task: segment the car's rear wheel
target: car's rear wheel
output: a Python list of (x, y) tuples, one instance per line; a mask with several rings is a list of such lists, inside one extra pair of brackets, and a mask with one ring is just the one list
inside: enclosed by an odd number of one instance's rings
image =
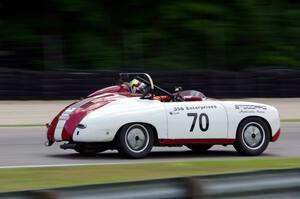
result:
[(234, 144), (235, 149), (240, 153), (244, 155), (248, 155), (253, 156), (261, 154), (267, 147), (269, 143), (270, 139), (270, 131), (266, 122), (260, 118), (256, 118), (255, 117), (251, 118), (248, 118), (242, 121), (239, 125), (237, 132), (236, 140)]
[(151, 129), (148, 125), (137, 123), (133, 123), (135, 124), (129, 124), (124, 126), (120, 131), (117, 137), (117, 148), (120, 153), (125, 156), (129, 158), (142, 158), (146, 156), (151, 150), (154, 142), (154, 138), (153, 133)]
[(194, 152), (197, 153), (203, 153), (210, 149), (213, 145), (211, 144), (203, 144), (199, 145), (188, 145), (186, 146)]

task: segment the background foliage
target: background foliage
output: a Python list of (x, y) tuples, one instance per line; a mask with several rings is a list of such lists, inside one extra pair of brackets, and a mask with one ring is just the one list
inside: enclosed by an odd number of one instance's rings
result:
[(129, 1), (91, 0), (87, 1), (77, 0), (49, 0), (39, 1), (29, 0), (25, 1), (9, 0), (2, 0), (0, 4), (0, 67), (11, 67), (37, 69), (68, 68), (82, 68), (101, 69), (124, 68), (174, 69), (229, 69), (233, 70), (254, 67), (298, 67), (300, 63), (300, 22), (300, 2), (295, 0), (198, 0), (173, 1), (161, 0), (133, 0)]

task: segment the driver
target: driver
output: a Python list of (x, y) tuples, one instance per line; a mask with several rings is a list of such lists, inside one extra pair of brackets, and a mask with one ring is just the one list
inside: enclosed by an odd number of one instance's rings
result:
[(134, 79), (130, 81), (129, 85), (131, 92), (131, 93), (136, 94), (143, 94), (145, 91), (146, 85), (142, 82), (136, 79)]
[[(134, 79), (129, 82), (129, 87), (131, 91), (131, 93), (136, 94), (144, 94), (146, 90), (147, 85), (142, 82), (136, 79)], [(171, 101), (171, 97), (166, 95), (162, 96), (153, 96), (153, 99), (156, 100), (163, 102), (167, 102)]]

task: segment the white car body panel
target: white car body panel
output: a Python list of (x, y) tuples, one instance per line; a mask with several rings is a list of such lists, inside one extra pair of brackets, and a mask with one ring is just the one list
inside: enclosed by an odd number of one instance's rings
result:
[[(223, 138), (227, 138), (227, 130), (228, 126), (226, 110), (222, 105), (217, 102), (213, 101), (209, 101), (205, 100), (205, 101), (176, 102), (164, 103), (167, 114), (168, 120), (168, 137), (171, 139), (208, 139)], [(194, 126), (193, 131), (191, 128), (194, 119), (196, 119)], [(188, 114), (195, 114), (197, 118), (195, 118), (192, 116), (188, 116)], [(207, 118), (200, 116), (202, 114), (206, 114)], [(201, 125), (204, 130), (199, 129)], [(200, 123), (200, 117), (201, 117), (201, 124)]]
[[(73, 141), (78, 142), (111, 142), (120, 128), (124, 125), (130, 123), (148, 123), (155, 127), (159, 139), (235, 139), (238, 126), (241, 121), (246, 117), (255, 116), (261, 117), (268, 121), (272, 131), (272, 136), (279, 130), (280, 126), (279, 113), (274, 107), (262, 104), (246, 102), (213, 100), (207, 99), (202, 101), (182, 102), (162, 102), (155, 100), (140, 99), (136, 97), (119, 99), (89, 113), (80, 123), (87, 127), (83, 129), (76, 128), (73, 134)], [(207, 114), (209, 121), (209, 126), (207, 130), (203, 132), (199, 127), (199, 117), (201, 113)], [(190, 129), (194, 118), (186, 115), (189, 113), (197, 113), (198, 116), (192, 133)], [(205, 118), (202, 119), (204, 129), (206, 124)], [(181, 110), (174, 109), (177, 107), (181, 108)]]
[[(92, 112), (85, 117), (81, 122), (81, 124), (85, 124), (88, 127), (85, 129), (80, 129), (76, 128), (75, 132), (73, 135), (73, 140), (83, 142), (105, 142), (112, 141), (115, 135), (119, 129), (124, 125), (129, 123), (136, 122), (147, 123), (153, 125), (156, 129), (158, 133), (160, 138), (167, 138), (167, 123), (166, 114), (163, 103), (156, 100), (144, 100), (134, 97), (132, 98), (126, 98), (114, 101)], [(79, 134), (76, 133), (79, 131)]]

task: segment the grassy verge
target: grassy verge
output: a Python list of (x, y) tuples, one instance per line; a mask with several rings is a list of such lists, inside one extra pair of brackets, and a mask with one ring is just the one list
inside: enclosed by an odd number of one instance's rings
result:
[(0, 128), (3, 127), (42, 127), (46, 125), (44, 124), (0, 124)]
[(282, 119), (281, 122), (300, 122), (300, 119)]
[(49, 167), (45, 168), (30, 168), (0, 169), (0, 192), (39, 189), (61, 187), (79, 185), (95, 184), (104, 183), (121, 182), (141, 180), (174, 177), (182, 176), (201, 175), (229, 172), (236, 172), (254, 170), (268, 169), (291, 168), (300, 167), (300, 158), (267, 158), (262, 158), (217, 160), (201, 160), (181, 162), (131, 164), (84, 166)]

